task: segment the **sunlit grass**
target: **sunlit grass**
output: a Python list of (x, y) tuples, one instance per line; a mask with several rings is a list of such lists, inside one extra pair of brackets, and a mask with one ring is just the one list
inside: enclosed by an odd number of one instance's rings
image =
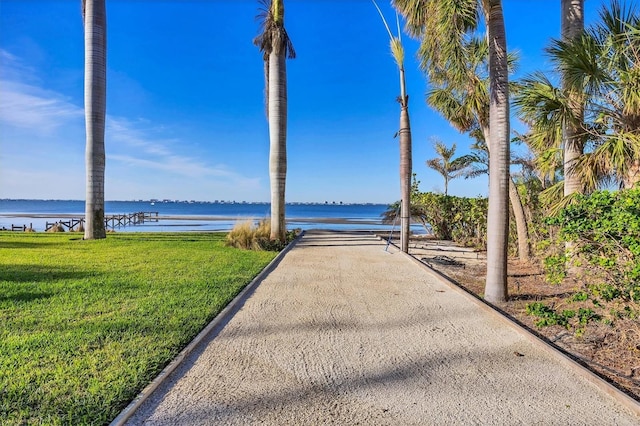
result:
[(224, 246), (225, 234), (112, 234), (106, 240), (83, 241), (80, 234), (31, 234), (0, 232), (0, 414), (0, 424), (105, 424), (112, 420), (207, 323), (275, 256), (274, 252), (239, 250)]

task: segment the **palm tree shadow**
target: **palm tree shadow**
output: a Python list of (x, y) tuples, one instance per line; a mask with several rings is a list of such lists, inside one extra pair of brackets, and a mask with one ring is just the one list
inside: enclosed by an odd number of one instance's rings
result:
[(54, 293), (46, 292), (20, 292), (10, 295), (0, 295), (0, 304), (7, 301), (15, 303), (25, 302), (29, 302), (37, 300), (51, 297)]
[(22, 283), (45, 282), (50, 282), (69, 279), (78, 279), (96, 275), (95, 271), (83, 270), (78, 270), (73, 268), (61, 266), (54, 267), (48, 266), (47, 267), (37, 264), (12, 264), (8, 265), (3, 265), (0, 274), (0, 281), (11, 283)]

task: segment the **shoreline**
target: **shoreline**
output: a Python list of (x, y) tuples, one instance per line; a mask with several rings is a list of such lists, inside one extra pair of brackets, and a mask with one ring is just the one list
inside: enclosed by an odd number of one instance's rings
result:
[[(249, 221), (255, 223), (268, 217), (261, 215), (217, 215), (159, 214), (157, 218), (155, 216), (141, 223), (114, 225), (108, 225), (107, 229), (111, 231), (128, 233), (149, 232), (229, 232), (239, 223)], [(366, 217), (356, 217), (345, 215), (345, 217), (315, 216), (311, 217), (301, 216), (293, 216), (285, 218), (287, 229), (294, 229), (309, 230), (313, 229), (354, 230), (378, 232), (386, 233), (393, 230), (393, 224), (382, 223), (382, 218)], [(19, 232), (30, 229), (36, 232), (44, 232), (54, 223), (61, 223), (64, 227), (69, 227), (68, 222), (75, 222), (75, 227), (84, 214), (70, 213), (22, 213), (10, 212), (0, 214), (0, 231)], [(413, 235), (425, 233), (420, 225), (414, 224), (412, 230)]]
[[(240, 216), (200, 215), (159, 215), (148, 222), (163, 221), (204, 221), (213, 222), (218, 221), (222, 222), (250, 220), (261, 220), (262, 218), (251, 216)], [(289, 222), (334, 224), (357, 224), (384, 225), (381, 220), (353, 218), (325, 217), (287, 217), (285, 221)], [(47, 213), (0, 213), (0, 218), (45, 219), (62, 219), (83, 218), (84, 214), (59, 213), (61, 214)]]

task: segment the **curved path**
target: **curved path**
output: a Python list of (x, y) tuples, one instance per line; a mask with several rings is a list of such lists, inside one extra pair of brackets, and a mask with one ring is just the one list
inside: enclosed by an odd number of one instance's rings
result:
[(384, 243), (371, 234), (354, 232), (308, 231), (260, 283), (223, 327), (205, 339), (129, 418), (128, 425), (301, 425), (305, 424), (368, 425), (488, 424), (593, 425), (597, 424), (638, 425), (640, 420), (632, 410), (599, 388), (580, 371), (483, 306), (435, 276), (416, 261)]

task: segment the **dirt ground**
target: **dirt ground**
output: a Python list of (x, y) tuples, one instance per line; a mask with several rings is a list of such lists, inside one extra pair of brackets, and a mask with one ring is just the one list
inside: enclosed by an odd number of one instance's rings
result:
[[(542, 337), (558, 346), (578, 360), (640, 401), (640, 321), (627, 319), (615, 321), (613, 326), (591, 321), (586, 327), (582, 336), (577, 336), (573, 331), (561, 326), (553, 326), (539, 327), (535, 325), (537, 318), (526, 313), (527, 304), (541, 302), (556, 309), (577, 309), (581, 306), (569, 298), (580, 289), (581, 283), (568, 281), (560, 285), (553, 285), (546, 282), (541, 267), (532, 263), (526, 263), (510, 258), (508, 266), (508, 281), (510, 301), (501, 308), (509, 315)], [(486, 259), (485, 253), (459, 247), (449, 242), (419, 239), (411, 241), (410, 253), (440, 272), (451, 278), (468, 291), (478, 296), (482, 296), (485, 284)]]

